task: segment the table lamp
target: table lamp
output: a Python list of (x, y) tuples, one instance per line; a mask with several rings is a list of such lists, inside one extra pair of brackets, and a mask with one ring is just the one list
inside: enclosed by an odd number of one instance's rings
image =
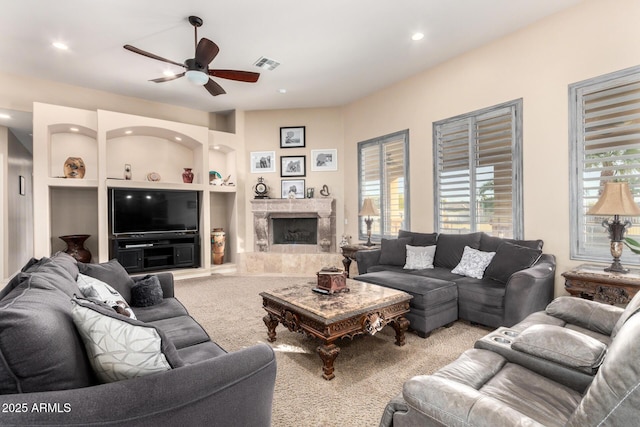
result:
[(373, 244), (371, 241), (371, 228), (373, 221), (372, 216), (378, 216), (379, 214), (377, 210), (374, 206), (371, 198), (365, 198), (361, 209), (358, 216), (364, 216), (368, 217), (364, 219), (367, 226), (367, 234), (368, 238), (365, 246), (372, 246)]
[(640, 216), (640, 208), (635, 202), (627, 182), (607, 182), (599, 199), (595, 205), (588, 210), (587, 215), (602, 216), (613, 216), (613, 220), (610, 218), (603, 220), (602, 226), (608, 230), (610, 241), (610, 250), (613, 257), (613, 262), (610, 267), (604, 269), (603, 271), (625, 273), (629, 271), (620, 264), (620, 256), (622, 255), (624, 235), (627, 229), (631, 226), (631, 222), (626, 219), (624, 223), (620, 221), (620, 216)]

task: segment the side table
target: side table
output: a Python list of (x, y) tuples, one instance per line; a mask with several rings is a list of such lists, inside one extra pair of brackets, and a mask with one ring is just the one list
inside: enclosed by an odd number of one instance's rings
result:
[(562, 274), (565, 279), (565, 290), (574, 296), (614, 305), (626, 305), (640, 289), (640, 269), (632, 269), (627, 273), (621, 273), (605, 272), (603, 266), (584, 264)]
[(344, 266), (345, 270), (347, 274), (347, 278), (349, 278), (350, 267), (352, 260), (356, 260), (356, 252), (363, 250), (368, 250), (379, 249), (381, 245), (376, 245), (368, 246), (364, 244), (356, 244), (354, 245), (346, 245), (341, 247), (343, 258), (342, 262)]

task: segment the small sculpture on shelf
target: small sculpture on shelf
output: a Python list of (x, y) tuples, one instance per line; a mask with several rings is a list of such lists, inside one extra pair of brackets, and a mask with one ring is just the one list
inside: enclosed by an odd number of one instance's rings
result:
[(254, 199), (265, 199), (269, 198), (268, 193), (269, 189), (265, 182), (263, 177), (259, 177), (258, 180), (257, 184), (253, 187), (255, 195)]
[(330, 194), (327, 184), (323, 185), (320, 191), (320, 193), (323, 197), (327, 197), (331, 195)]
[(75, 178), (80, 179), (84, 178), (86, 169), (84, 161), (81, 157), (70, 157), (65, 160), (64, 166), (64, 174), (65, 178)]
[(182, 178), (184, 183), (192, 183), (194, 178), (194, 175), (192, 171), (192, 168), (184, 168), (183, 167), (184, 171), (182, 174)]
[(126, 180), (130, 180), (132, 179), (132, 175), (131, 166), (130, 164), (125, 164), (124, 171), (124, 179)]

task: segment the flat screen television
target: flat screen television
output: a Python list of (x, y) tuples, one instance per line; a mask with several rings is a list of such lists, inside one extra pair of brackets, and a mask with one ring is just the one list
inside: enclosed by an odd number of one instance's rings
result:
[(197, 191), (169, 190), (145, 189), (113, 188), (109, 190), (111, 234), (115, 235), (132, 234), (163, 233), (198, 232), (199, 216), (199, 200)]

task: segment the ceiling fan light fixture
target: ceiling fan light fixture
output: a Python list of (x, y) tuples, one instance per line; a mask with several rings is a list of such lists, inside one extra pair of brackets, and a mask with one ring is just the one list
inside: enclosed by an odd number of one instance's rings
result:
[(204, 85), (208, 82), (209, 78), (209, 76), (203, 72), (195, 70), (188, 70), (185, 74), (188, 80), (192, 83), (200, 86)]

